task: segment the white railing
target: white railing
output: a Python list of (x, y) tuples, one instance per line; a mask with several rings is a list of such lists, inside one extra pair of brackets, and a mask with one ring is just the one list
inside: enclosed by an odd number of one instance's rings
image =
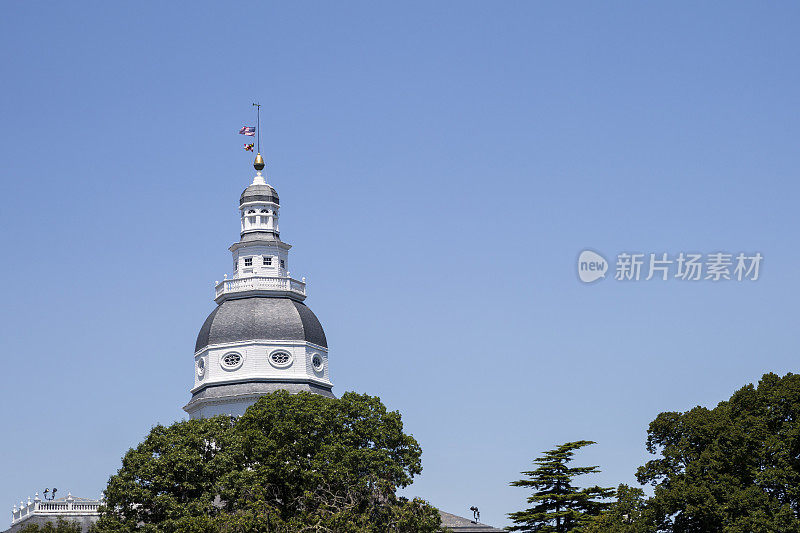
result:
[(18, 523), (30, 515), (43, 514), (50, 515), (63, 513), (72, 515), (97, 514), (102, 501), (98, 500), (93, 500), (75, 499), (70, 495), (66, 499), (55, 501), (48, 501), (39, 499), (38, 495), (32, 500), (28, 499), (27, 504), (21, 501), (18, 509), (15, 505), (12, 511), (12, 524)]
[(290, 292), (305, 297), (306, 295), (306, 288), (305, 279), (302, 281), (296, 280), (289, 277), (255, 276), (250, 277), (227, 279), (217, 283), (215, 289), (215, 299), (231, 293), (248, 292)]

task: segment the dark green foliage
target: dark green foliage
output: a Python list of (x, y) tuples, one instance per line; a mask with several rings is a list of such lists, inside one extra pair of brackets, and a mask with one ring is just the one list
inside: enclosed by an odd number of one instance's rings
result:
[(158, 524), (168, 531), (175, 530), (182, 519), (187, 516), (201, 516), (214, 514), (216, 510), (213, 504), (217, 489), (218, 480), (225, 468), (233, 466), (226, 455), (218, 453), (220, 444), (227, 439), (231, 428), (230, 420), (223, 417), (179, 422), (168, 427), (156, 426), (139, 446), (128, 451), (122, 461), (122, 466), (116, 475), (111, 477), (105, 491), (105, 507), (101, 509), (102, 516), (98, 524), (98, 529), (112, 531), (132, 531), (139, 522), (145, 524), (145, 531), (150, 530), (149, 525)]
[(661, 455), (638, 469), (637, 476), (640, 483), (652, 483), (655, 487), (655, 495), (651, 503), (661, 531), (680, 533), (696, 532), (753, 533), (800, 532), (800, 402), (800, 376), (789, 374), (782, 378), (774, 374), (765, 374), (756, 388), (749, 385), (734, 393), (732, 397), (711, 410), (699, 406), (685, 413), (663, 412), (650, 424), (647, 442), (648, 452)]
[(603, 512), (581, 529), (581, 533), (655, 533), (656, 529), (651, 510), (649, 509), (642, 489), (630, 487), (622, 483), (615, 492), (616, 500)]
[(397, 532), (419, 533), (439, 531), (440, 519), (437, 510), (421, 500), (408, 501), (395, 495), (396, 488), (407, 486), (421, 470), (421, 450), (417, 442), (404, 432), (398, 412), (388, 412), (378, 398), (346, 392), (338, 401), (306, 393), (294, 395), (280, 392), (264, 396), (234, 423), (227, 417), (179, 422), (169, 427), (155, 426), (145, 441), (125, 455), (121, 470), (110, 479), (105, 494), (106, 504), (98, 527), (101, 531), (218, 532), (262, 532), (266, 531)]
[(80, 525), (76, 523), (66, 521), (60, 517), (55, 524), (49, 522), (42, 526), (34, 524), (29, 525), (21, 529), (19, 533), (81, 533), (82, 530)]
[(529, 478), (513, 482), (512, 486), (531, 487), (535, 492), (526, 500), (534, 506), (525, 510), (509, 514), (515, 525), (507, 529), (514, 531), (550, 533), (558, 533), (576, 531), (607, 508), (609, 504), (597, 500), (610, 498), (615, 492), (611, 489), (595, 486), (584, 489), (579, 489), (572, 485), (574, 478), (581, 475), (599, 472), (597, 466), (583, 467), (569, 467), (575, 451), (595, 442), (589, 441), (578, 441), (564, 444), (544, 453), (543, 457), (534, 460), (534, 464), (539, 466), (534, 470), (521, 473)]

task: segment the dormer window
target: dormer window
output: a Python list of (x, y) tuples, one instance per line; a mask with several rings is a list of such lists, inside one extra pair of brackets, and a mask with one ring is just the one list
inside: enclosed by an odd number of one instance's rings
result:
[(263, 259), (263, 265), (266, 266), (271, 266), (272, 264), (272, 257), (266, 256), (264, 256)]
[(244, 266), (248, 267), (252, 266), (253, 262), (252, 256), (244, 259)]

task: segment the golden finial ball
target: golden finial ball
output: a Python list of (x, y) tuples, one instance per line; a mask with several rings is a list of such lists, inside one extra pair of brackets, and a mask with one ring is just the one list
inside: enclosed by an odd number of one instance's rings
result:
[(255, 158), (254, 165), (253, 165), (256, 170), (260, 172), (264, 169), (265, 165), (264, 161), (260, 153), (258, 153)]

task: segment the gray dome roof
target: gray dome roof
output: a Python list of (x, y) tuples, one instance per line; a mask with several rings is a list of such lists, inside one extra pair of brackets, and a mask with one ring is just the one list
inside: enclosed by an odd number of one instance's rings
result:
[(304, 304), (287, 298), (253, 297), (247, 298), (225, 300), (208, 316), (197, 337), (195, 352), (214, 344), (255, 340), (288, 340), (307, 341), (327, 348), (327, 341), (321, 324), (312, 311)]
[(240, 198), (240, 206), (246, 202), (272, 202), (279, 205), (279, 198), (275, 189), (269, 185), (257, 184), (250, 184), (243, 192)]

